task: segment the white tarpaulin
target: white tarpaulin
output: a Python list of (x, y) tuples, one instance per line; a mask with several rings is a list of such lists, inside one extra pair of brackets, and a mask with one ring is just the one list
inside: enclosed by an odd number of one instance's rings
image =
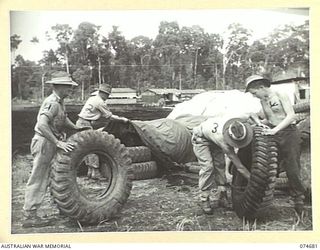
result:
[(223, 114), (235, 114), (256, 113), (261, 110), (261, 105), (259, 99), (253, 97), (250, 93), (246, 93), (236, 90), (228, 90), (224, 91), (210, 91), (198, 94), (188, 101), (178, 104), (173, 110), (166, 118), (173, 119), (183, 115), (208, 116), (220, 116)]

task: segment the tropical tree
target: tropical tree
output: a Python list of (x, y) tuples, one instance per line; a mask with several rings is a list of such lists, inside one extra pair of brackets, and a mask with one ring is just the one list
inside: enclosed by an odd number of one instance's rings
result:
[[(220, 49), (222, 56), (222, 87), (226, 89), (228, 82), (226, 78), (228, 77), (230, 82), (238, 78), (237, 73), (237, 69), (244, 63), (246, 58), (246, 54), (249, 48), (248, 41), (251, 35), (251, 32), (240, 24), (236, 23), (232, 23), (234, 24), (229, 25), (227, 31), (223, 35), (223, 43)], [(236, 87), (234, 83), (231, 87)], [(227, 71), (229, 68), (229, 76)]]
[[(177, 22), (168, 22), (164, 21), (160, 23), (159, 32), (153, 43), (156, 55), (160, 59), (162, 68), (161, 69), (161, 73), (163, 81), (161, 83), (162, 86), (167, 86), (171, 89), (174, 85), (176, 73), (179, 68), (180, 63), (181, 43), (180, 34), (180, 30), (179, 26)], [(169, 84), (166, 83), (169, 82)]]
[(15, 59), (15, 52), (18, 48), (19, 44), (23, 41), (20, 38), (20, 36), (16, 34), (15, 34), (11, 36), (10, 39), (10, 45), (12, 56), (12, 63)]
[(72, 76), (75, 80), (81, 84), (81, 100), (84, 101), (85, 99), (85, 89), (86, 91), (89, 87), (89, 92), (90, 90), (89, 86), (90, 80), (90, 74), (91, 70), (88, 66), (84, 66), (80, 68), (79, 68), (74, 72), (73, 72)]
[(117, 26), (113, 26), (112, 31), (108, 34), (107, 41), (109, 45), (110, 50), (113, 52), (114, 56), (112, 63), (110, 74), (111, 80), (114, 86), (122, 86), (135, 87), (135, 82), (133, 77), (131, 76), (136, 75), (134, 65), (134, 46), (128, 41), (125, 38), (119, 30)]
[(70, 71), (69, 68), (69, 58), (71, 53), (70, 42), (74, 32), (72, 28), (67, 24), (55, 24), (57, 25), (51, 27), (51, 31), (54, 35), (50, 35), (50, 31), (46, 33), (49, 40), (53, 38), (50, 36), (54, 36), (54, 37), (59, 44), (59, 48), (57, 50), (55, 55), (60, 56), (65, 60), (66, 70), (69, 74)]
[(30, 96), (32, 92), (29, 85), (29, 82), (33, 75), (34, 70), (36, 66), (35, 62), (27, 60), (24, 59), (21, 55), (17, 55), (15, 59), (15, 67), (12, 67), (11, 75), (12, 79), (11, 78), (12, 90), (12, 97), (16, 97), (20, 99), (28, 99)]
[(38, 43), (39, 43), (39, 39), (37, 37), (33, 37), (30, 41), (30, 42), (35, 44)]
[(59, 59), (56, 53), (51, 49), (49, 50), (47, 50), (43, 51), (43, 58), (39, 61), (40, 63), (46, 65), (44, 66), (49, 66), (49, 69), (52, 69), (54, 65), (57, 65), (59, 61)]
[(152, 46), (152, 39), (149, 38), (144, 36), (138, 36), (131, 39), (131, 44), (133, 48), (133, 59), (135, 63), (138, 67), (139, 68), (139, 72), (137, 76), (137, 90), (139, 93), (140, 89), (140, 86), (142, 81), (146, 80), (150, 76), (146, 73), (149, 71), (149, 62), (150, 62), (153, 55)]
[(263, 73), (270, 76), (280, 71), (286, 70), (290, 68), (300, 68), (307, 74), (309, 74), (309, 22), (307, 21), (302, 25), (286, 25), (276, 29), (267, 37), (259, 41), (255, 41), (249, 50), (249, 61), (253, 67), (251, 67), (253, 71)]

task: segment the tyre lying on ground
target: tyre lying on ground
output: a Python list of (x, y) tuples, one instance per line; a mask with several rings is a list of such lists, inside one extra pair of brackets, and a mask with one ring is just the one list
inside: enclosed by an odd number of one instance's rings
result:
[[(133, 175), (132, 174), (132, 165), (128, 150), (118, 139), (106, 132), (91, 130), (87, 130), (72, 135), (67, 141), (76, 145), (73, 151), (67, 153), (61, 150), (59, 150), (53, 164), (51, 180), (51, 192), (57, 205), (62, 213), (84, 224), (97, 224), (110, 219), (119, 212), (121, 208), (126, 202), (131, 191)], [(98, 180), (93, 180), (84, 175), (78, 174), (79, 169), (88, 154), (96, 154), (99, 158), (100, 172), (103, 177)]]
[(154, 178), (158, 176), (158, 170), (157, 165), (155, 161), (150, 161), (148, 162), (144, 162), (136, 163), (132, 164), (133, 178), (133, 180), (143, 180), (150, 179)]
[(149, 148), (145, 146), (137, 146), (133, 147), (127, 147), (128, 152), (130, 157), (131, 157), (132, 163), (136, 163), (143, 162), (151, 161), (151, 152)]
[(151, 151), (148, 147), (144, 146), (136, 146), (134, 147), (127, 147), (127, 149), (131, 158), (133, 165), (132, 163), (133, 180), (142, 180), (149, 179), (157, 177), (158, 173), (158, 169), (157, 164), (154, 160), (153, 162), (152, 159)]

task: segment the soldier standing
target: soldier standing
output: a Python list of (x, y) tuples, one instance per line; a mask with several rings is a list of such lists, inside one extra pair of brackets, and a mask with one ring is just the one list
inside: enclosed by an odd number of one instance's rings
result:
[(42, 104), (38, 113), (37, 120), (34, 130), (35, 130), (35, 134), (32, 139), (30, 147), (33, 158), (33, 166), (32, 171), (27, 183), (25, 193), (25, 200), (23, 208), (25, 219), (22, 227), (36, 227), (47, 226), (50, 222), (46, 219), (42, 218), (37, 215), (37, 211), (41, 205), (45, 195), (49, 182), (51, 167), (51, 162), (56, 153), (57, 147), (67, 152), (73, 151), (74, 147), (71, 143), (65, 142), (66, 136), (64, 129), (68, 128), (76, 130), (84, 129), (77, 126), (68, 118), (65, 110), (64, 99), (67, 97), (74, 86), (78, 86), (66, 72), (59, 71), (52, 74), (52, 79), (45, 83), (52, 83), (53, 93), (45, 99)]
[(292, 191), (292, 195), (294, 203), (294, 208), (298, 215), (301, 216), (304, 208), (304, 197), (305, 189), (302, 183), (300, 172), (301, 167), (300, 164), (300, 143), (301, 139), (300, 134), (295, 124), (295, 112), (289, 98), (286, 94), (275, 91), (270, 88), (271, 82), (267, 79), (258, 75), (252, 75), (246, 79), (246, 92), (250, 92), (255, 97), (259, 98), (262, 106), (262, 112), (259, 113), (263, 120), (259, 122), (269, 126), (263, 130), (264, 135), (274, 135), (278, 145), (279, 156), (283, 162), (284, 166), (289, 182)]

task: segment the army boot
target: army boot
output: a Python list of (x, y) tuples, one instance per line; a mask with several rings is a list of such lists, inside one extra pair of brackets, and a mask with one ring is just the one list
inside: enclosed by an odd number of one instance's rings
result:
[(210, 202), (209, 197), (205, 200), (201, 200), (201, 207), (204, 213), (209, 215), (213, 214), (213, 208), (211, 206)]
[(228, 202), (227, 191), (221, 191), (219, 195), (218, 204), (219, 207), (224, 207), (224, 208), (228, 207)]
[(22, 225), (22, 227), (26, 228), (35, 227), (42, 227), (49, 226), (50, 224), (50, 220), (42, 218), (38, 216), (36, 210), (31, 210), (33, 211), (26, 211), (25, 215), (25, 219)]

